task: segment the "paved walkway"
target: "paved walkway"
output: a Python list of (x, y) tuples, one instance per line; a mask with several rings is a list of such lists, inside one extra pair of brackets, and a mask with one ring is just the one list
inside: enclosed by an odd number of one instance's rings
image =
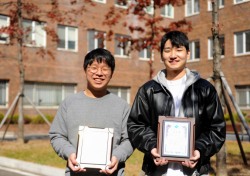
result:
[(0, 157), (0, 166), (8, 168), (10, 168), (27, 172), (34, 174), (36, 174), (40, 176), (64, 176), (64, 169), (55, 168), (55, 167), (46, 166), (29, 162), (17, 160), (16, 159), (12, 159), (4, 157)]

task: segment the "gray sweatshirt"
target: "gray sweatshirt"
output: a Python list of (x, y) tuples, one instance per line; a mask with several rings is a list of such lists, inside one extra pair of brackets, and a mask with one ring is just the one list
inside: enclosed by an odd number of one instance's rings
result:
[[(132, 154), (133, 150), (130, 142), (128, 138), (127, 129), (127, 120), (130, 110), (130, 108), (126, 101), (123, 100), (115, 95), (110, 93), (100, 98), (91, 98), (86, 96), (83, 91), (66, 98), (61, 104), (56, 115), (54, 120), (51, 126), (49, 133), (51, 144), (57, 154), (64, 159), (67, 160), (71, 153), (76, 153), (78, 134), (78, 126), (85, 126), (103, 128), (114, 128), (113, 144), (112, 155), (117, 157), (117, 158), (120, 163), (124, 163), (128, 157)], [(113, 175), (124, 175), (124, 165), (120, 165), (118, 172)], [(66, 176), (78, 175), (74, 174), (67, 166), (66, 171)], [(97, 172), (95, 173), (84, 173), (80, 175), (102, 175)]]

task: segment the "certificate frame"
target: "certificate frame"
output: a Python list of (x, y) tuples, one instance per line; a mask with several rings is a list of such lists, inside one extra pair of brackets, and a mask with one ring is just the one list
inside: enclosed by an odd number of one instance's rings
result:
[(76, 155), (77, 155), (76, 161), (78, 162), (78, 166), (82, 168), (90, 168), (101, 169), (105, 169), (108, 164), (110, 163), (112, 151), (113, 137), (114, 128), (97, 128), (85, 126), (79, 126), (78, 137), (77, 151)]
[(175, 161), (179, 162), (187, 160), (189, 160), (192, 155), (194, 150), (195, 128), (195, 118), (178, 117), (168, 116), (159, 116), (158, 123), (157, 144), (157, 149), (160, 156), (169, 160), (170, 161)]

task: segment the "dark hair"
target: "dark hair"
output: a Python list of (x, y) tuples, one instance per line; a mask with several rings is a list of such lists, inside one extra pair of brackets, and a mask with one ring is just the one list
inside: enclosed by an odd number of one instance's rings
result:
[(89, 52), (85, 57), (83, 65), (84, 70), (86, 71), (88, 65), (91, 65), (95, 60), (99, 63), (105, 62), (110, 68), (111, 68), (112, 74), (115, 68), (115, 61), (114, 57), (111, 53), (111, 52), (105, 49), (101, 48), (96, 48), (98, 49), (95, 49)]
[(164, 49), (165, 44), (169, 39), (171, 42), (171, 44), (175, 47), (177, 47), (184, 46), (188, 52), (189, 50), (189, 40), (186, 34), (182, 32), (178, 31), (171, 31), (167, 33), (162, 37), (161, 41), (161, 45), (160, 47), (161, 51), (161, 55)]

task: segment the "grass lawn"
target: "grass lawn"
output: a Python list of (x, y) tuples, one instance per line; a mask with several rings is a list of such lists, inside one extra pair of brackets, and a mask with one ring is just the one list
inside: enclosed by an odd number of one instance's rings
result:
[[(3, 156), (36, 163), (44, 165), (49, 165), (55, 167), (64, 168), (66, 163), (66, 162), (57, 156), (51, 147), (48, 140), (32, 140), (25, 144), (21, 142), (13, 141), (5, 141), (1, 142), (0, 147), (0, 156)], [(227, 167), (228, 175), (233, 175), (237, 176), (244, 175), (250, 175), (250, 166), (245, 166), (242, 159), (238, 145), (236, 141), (226, 141), (227, 157)], [(141, 165), (143, 157), (142, 153), (136, 150), (128, 160), (127, 159), (126, 166), (126, 175), (131, 176), (137, 176), (141, 169)], [(248, 161), (248, 165), (250, 165), (250, 142), (242, 142), (243, 148)], [(215, 161), (216, 157), (214, 155), (212, 158), (212, 165), (215, 169)]]

